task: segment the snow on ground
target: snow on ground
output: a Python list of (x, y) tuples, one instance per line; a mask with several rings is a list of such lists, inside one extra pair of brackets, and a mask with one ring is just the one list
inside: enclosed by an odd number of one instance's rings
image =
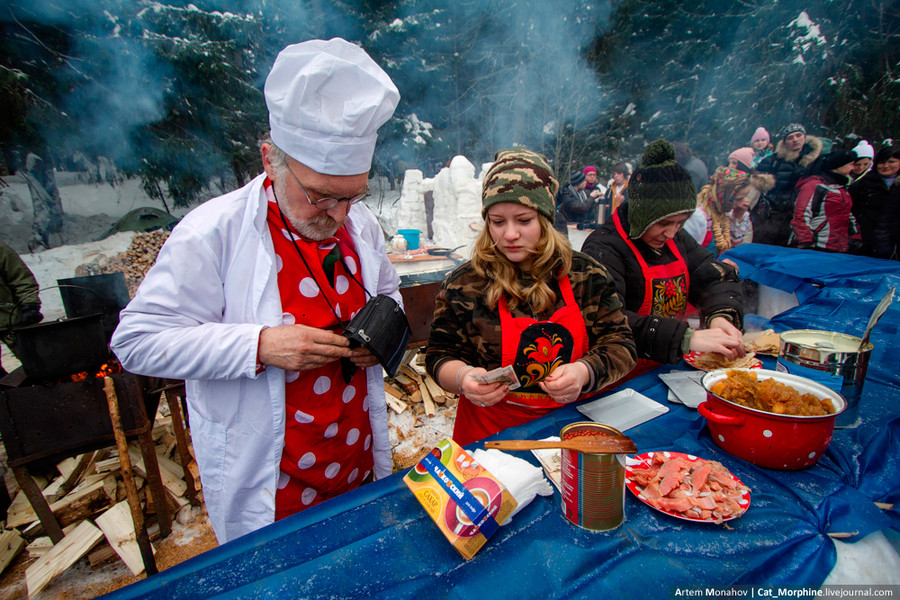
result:
[[(67, 222), (61, 235), (55, 234), (51, 237), (52, 244), (71, 246), (98, 239), (117, 220), (133, 209), (149, 206), (159, 209), (164, 209), (160, 202), (149, 199), (143, 190), (139, 179), (127, 179), (113, 186), (107, 183), (84, 183), (78, 173), (60, 172), (55, 176)], [(0, 187), (0, 238), (20, 253), (28, 253), (27, 243), (31, 238), (32, 208), (31, 197), (24, 179), (19, 174), (2, 178), (7, 187)], [(179, 217), (186, 213), (187, 209), (172, 209), (172, 214)]]
[[(18, 176), (3, 178), (8, 185), (0, 190), (0, 239), (16, 249), (35, 277), (41, 289), (40, 298), (45, 322), (65, 318), (61, 295), (55, 287), (59, 279), (75, 277), (77, 267), (88, 264), (103, 263), (128, 249), (134, 236), (132, 232), (118, 233), (98, 242), (94, 240), (107, 231), (113, 222), (135, 208), (150, 206), (161, 208), (158, 202), (150, 200), (141, 188), (139, 180), (129, 179), (116, 185), (84, 183), (76, 173), (57, 173), (57, 183), (67, 221), (63, 235), (66, 245), (28, 254), (27, 245), (31, 235), (31, 200), (25, 180)], [(403, 465), (422, 448), (430, 449), (442, 439), (451, 435), (455, 408), (441, 407), (435, 417), (416, 416), (411, 409), (399, 415), (390, 410), (392, 445), (403, 458)], [(426, 180), (426, 186), (401, 199), (401, 190), (391, 190), (386, 180), (380, 179), (369, 183), (373, 191), (365, 203), (375, 213), (388, 236), (393, 235), (398, 229), (412, 226), (423, 231), (422, 243), (426, 245), (424, 216), (419, 221), (413, 218), (417, 210), (424, 214), (424, 191), (432, 187), (432, 180)], [(444, 184), (440, 186), (452, 200), (455, 213), (457, 204), (465, 206), (464, 213), (477, 216), (471, 189), (481, 186), (479, 180), (474, 178), (474, 170), (463, 157), (457, 157), (452, 168), (443, 173)], [(454, 247), (469, 243), (473, 237), (465, 222), (459, 221), (456, 227), (457, 238), (452, 237), (454, 230), (444, 228), (444, 239)], [(7, 371), (11, 371), (20, 364), (6, 347), (2, 345), (2, 362)], [(464, 193), (457, 192), (450, 186), (451, 172)], [(188, 210), (173, 211), (178, 216), (183, 216)]]
[[(0, 238), (18, 251), (35, 276), (42, 289), (55, 285), (57, 279), (73, 277), (78, 266), (111, 257), (126, 250), (134, 234), (120, 233), (102, 241), (94, 241), (116, 220), (132, 209), (144, 206), (161, 207), (147, 198), (137, 180), (127, 180), (114, 187), (104, 184), (85, 184), (76, 175), (62, 173), (57, 180), (67, 221), (63, 235), (67, 245), (34, 254), (27, 254), (27, 244), (31, 234), (31, 200), (23, 180), (15, 177), (3, 178), (9, 187), (0, 188)], [(421, 175), (411, 178), (419, 188), (416, 194), (401, 198), (401, 190), (389, 190), (383, 182), (374, 182), (372, 196), (365, 202), (377, 215), (388, 237), (407, 225), (398, 218), (404, 214), (413, 221), (410, 210), (424, 209), (424, 190), (434, 189), (436, 216), (441, 215), (441, 202), (449, 202), (454, 208), (441, 221), (435, 235), (441, 246), (450, 247), (470, 244), (473, 237), (470, 221), (480, 222), (479, 208), (476, 204), (477, 194), (473, 193), (480, 178), (463, 157), (456, 157), (450, 169), (446, 169), (433, 180), (422, 180)], [(889, 584), (900, 584), (900, 558), (894, 549), (898, 546), (898, 536), (889, 530), (887, 537), (878, 532), (853, 545), (835, 541), (839, 561), (826, 583), (860, 583), (872, 581)], [(408, 461), (421, 449), (428, 449), (452, 433), (453, 409), (441, 407), (435, 417), (427, 418), (408, 410), (399, 415), (390, 410), (392, 447)], [(41, 295), (45, 319), (63, 318), (60, 294), (49, 291)], [(15, 360), (4, 346), (3, 363), (9, 371), (16, 366)], [(575, 249), (580, 249), (581, 231), (570, 230), (570, 239)], [(423, 227), (423, 221), (415, 220), (416, 228)], [(186, 210), (172, 211), (181, 217)], [(189, 526), (186, 539), (193, 535)], [(453, 222), (453, 228), (445, 228), (448, 222)]]

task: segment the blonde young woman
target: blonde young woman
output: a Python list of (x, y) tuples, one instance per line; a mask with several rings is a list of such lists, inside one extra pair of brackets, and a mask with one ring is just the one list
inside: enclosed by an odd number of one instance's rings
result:
[[(605, 269), (587, 255), (572, 251), (567, 241), (553, 229), (554, 199), (558, 186), (544, 157), (522, 148), (498, 152), (482, 186), (484, 228), (475, 245), (472, 260), (460, 265), (443, 284), (438, 297), (426, 354), (426, 369), (443, 388), (460, 395), (453, 437), (459, 444), (467, 444), (538, 417), (614, 383), (630, 371), (636, 362), (635, 346), (613, 284)], [(516, 381), (484, 382), (482, 378), (497, 368), (511, 366)]]

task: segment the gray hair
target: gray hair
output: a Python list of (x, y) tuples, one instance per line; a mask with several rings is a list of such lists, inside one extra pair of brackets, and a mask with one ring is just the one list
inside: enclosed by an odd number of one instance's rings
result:
[(288, 168), (288, 154), (285, 152), (273, 142), (270, 132), (260, 142), (260, 146), (267, 144), (272, 147), (272, 166), (277, 170), (282, 173)]

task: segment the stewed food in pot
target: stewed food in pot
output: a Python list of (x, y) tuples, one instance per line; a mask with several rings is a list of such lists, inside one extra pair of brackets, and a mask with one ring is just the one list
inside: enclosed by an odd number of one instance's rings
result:
[(800, 394), (795, 388), (770, 378), (759, 380), (753, 371), (729, 370), (725, 378), (715, 383), (709, 388), (714, 394), (731, 402), (754, 409), (782, 415), (807, 416), (818, 416), (832, 414), (836, 411), (830, 399), (822, 399), (810, 393)]

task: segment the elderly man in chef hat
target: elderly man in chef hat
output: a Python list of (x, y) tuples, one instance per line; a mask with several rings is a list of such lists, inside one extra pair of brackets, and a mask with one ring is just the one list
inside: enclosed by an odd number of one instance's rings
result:
[(288, 46), (278, 56), (264, 86), (271, 136), (260, 145), (264, 172), (243, 188), (209, 201), (188, 214), (173, 231), (131, 303), (123, 311), (111, 345), (126, 370), (137, 374), (186, 380), (192, 435), (208, 513), (220, 544), (392, 472), (382, 369), (366, 348), (351, 348), (340, 327), (364, 305), (368, 295), (387, 294), (400, 303), (399, 278), (385, 254), (383, 235), (375, 217), (363, 203), (378, 130), (392, 115), (400, 96), (389, 76), (359, 47), (337, 37), (328, 41), (314, 40)]

